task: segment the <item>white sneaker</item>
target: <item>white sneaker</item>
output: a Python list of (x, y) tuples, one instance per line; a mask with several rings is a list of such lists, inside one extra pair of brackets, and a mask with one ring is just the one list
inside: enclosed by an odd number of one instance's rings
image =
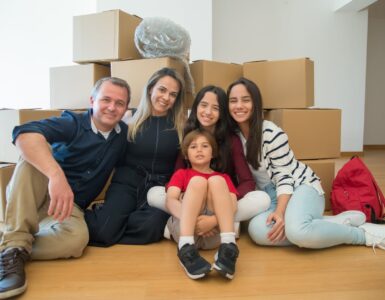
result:
[(362, 212), (361, 211), (349, 210), (350, 211), (345, 211), (337, 215), (333, 216), (324, 216), (323, 220), (334, 223), (347, 225), (357, 227), (365, 223), (366, 219), (366, 215)]
[(385, 225), (382, 225), (370, 223), (365, 223), (358, 228), (364, 229), (365, 235), (366, 246), (372, 246), (374, 252), (375, 254), (375, 247), (385, 250)]

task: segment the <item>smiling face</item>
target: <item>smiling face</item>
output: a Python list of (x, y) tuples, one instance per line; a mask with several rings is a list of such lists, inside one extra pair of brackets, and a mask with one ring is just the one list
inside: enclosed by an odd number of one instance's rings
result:
[(203, 97), (199, 103), (197, 107), (197, 118), (201, 126), (207, 130), (211, 132), (213, 132), (215, 128), (215, 126), (219, 119), (219, 113), (220, 115), (218, 99), (216, 94), (212, 92), (206, 92)]
[(253, 112), (253, 104), (251, 96), (243, 84), (237, 84), (231, 88), (229, 95), (229, 111), (232, 118), (237, 122), (240, 127), (243, 125), (248, 125)]
[(180, 89), (178, 82), (173, 78), (169, 76), (165, 76), (160, 78), (150, 91), (150, 97), (152, 108), (151, 113), (152, 111), (152, 116), (163, 116), (167, 115), (168, 111), (172, 108), (178, 96)]
[(120, 86), (114, 84), (109, 81), (104, 81), (101, 86), (99, 90), (95, 97), (91, 97), (90, 100), (93, 109), (93, 113), (92, 118), (97, 128), (98, 129), (106, 132), (112, 130), (121, 119), (126, 111), (128, 104), (128, 93), (126, 89)]

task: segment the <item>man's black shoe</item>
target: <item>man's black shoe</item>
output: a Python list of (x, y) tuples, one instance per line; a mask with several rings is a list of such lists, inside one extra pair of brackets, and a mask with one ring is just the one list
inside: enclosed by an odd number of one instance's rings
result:
[(198, 251), (194, 245), (189, 244), (185, 244), (182, 248), (178, 250), (178, 255), (180, 262), (182, 266), (185, 270), (188, 276), (192, 279), (198, 279), (203, 277), (211, 271), (211, 266), (204, 258), (199, 255)]
[(30, 256), (25, 249), (15, 248), (8, 248), (3, 250), (0, 254), (0, 299), (4, 299), (18, 295), (22, 293), (26, 290), (27, 285), (25, 273), (24, 268), (26, 261), (29, 260)]
[(237, 245), (233, 243), (222, 243), (220, 246), (215, 258), (216, 260), (214, 264), (213, 263), (213, 268), (218, 271), (221, 275), (229, 279), (231, 279), (234, 277), (236, 260), (239, 254), (239, 251)]

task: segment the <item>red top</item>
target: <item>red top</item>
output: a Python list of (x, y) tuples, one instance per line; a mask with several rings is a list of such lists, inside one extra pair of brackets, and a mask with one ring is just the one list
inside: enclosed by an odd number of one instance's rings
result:
[[(237, 186), (237, 195), (238, 199), (243, 197), (249, 192), (255, 190), (256, 186), (255, 182), (253, 178), (244, 154), (243, 149), (242, 143), (237, 135), (231, 135), (231, 158), (229, 158), (231, 163), (231, 176), (237, 178), (238, 185)], [(179, 155), (176, 161), (175, 170), (186, 168), (186, 166), (182, 155)]]
[(227, 174), (214, 171), (211, 173), (202, 173), (198, 171), (189, 168), (187, 169), (180, 169), (175, 172), (172, 176), (169, 182), (166, 186), (166, 188), (170, 188), (168, 187), (173, 186), (180, 188), (182, 192), (186, 192), (185, 191), (192, 177), (196, 176), (200, 176), (205, 178), (207, 179), (215, 175), (223, 177), (225, 180), (229, 189), (230, 193), (234, 193), (236, 196), (238, 193), (232, 182), (230, 178)]

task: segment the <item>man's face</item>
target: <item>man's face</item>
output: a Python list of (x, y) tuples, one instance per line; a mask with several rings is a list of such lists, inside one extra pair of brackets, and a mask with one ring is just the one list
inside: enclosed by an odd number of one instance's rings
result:
[(112, 130), (119, 121), (120, 121), (127, 109), (128, 103), (128, 94), (126, 89), (107, 81), (103, 82), (95, 98), (91, 96), (90, 100), (93, 110), (93, 114), (92, 118), (98, 130), (104, 131), (108, 131)]

